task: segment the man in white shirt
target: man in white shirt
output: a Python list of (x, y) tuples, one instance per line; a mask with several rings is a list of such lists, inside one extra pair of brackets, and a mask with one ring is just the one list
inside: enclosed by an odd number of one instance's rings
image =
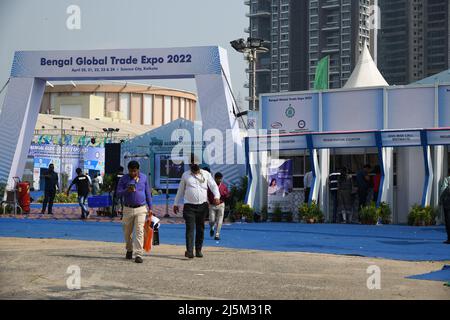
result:
[(204, 256), (201, 251), (203, 243), (205, 219), (209, 211), (207, 192), (209, 187), (214, 196), (213, 205), (220, 205), (220, 193), (217, 185), (210, 173), (205, 170), (201, 169), (194, 155), (191, 155), (190, 170), (183, 173), (175, 200), (173, 210), (176, 215), (179, 211), (179, 205), (182, 198), (184, 198), (183, 216), (186, 224), (186, 249), (185, 256), (190, 259), (194, 258), (193, 250), (194, 244), (194, 228), (195, 230), (195, 246), (196, 252), (195, 256), (200, 258)]

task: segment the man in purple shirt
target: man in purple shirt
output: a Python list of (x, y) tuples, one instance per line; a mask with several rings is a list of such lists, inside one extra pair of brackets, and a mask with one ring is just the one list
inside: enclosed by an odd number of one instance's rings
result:
[(124, 232), (127, 253), (126, 254), (126, 259), (133, 259), (133, 244), (132, 240), (133, 234), (133, 227), (135, 230), (135, 239), (134, 246), (136, 254), (135, 263), (142, 263), (144, 236), (144, 226), (147, 213), (151, 213), (152, 205), (150, 189), (146, 175), (139, 172), (139, 163), (135, 161), (129, 161), (128, 168), (129, 173), (121, 178), (120, 179), (117, 186), (117, 195), (123, 198), (124, 207), (122, 223)]

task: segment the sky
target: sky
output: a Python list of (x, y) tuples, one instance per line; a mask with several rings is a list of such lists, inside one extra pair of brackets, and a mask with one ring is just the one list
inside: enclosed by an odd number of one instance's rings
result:
[[(67, 0), (0, 0), (0, 90), (8, 79), (14, 52), (18, 50), (74, 50), (97, 49), (148, 48), (183, 47), (213, 45), (219, 45), (228, 51), (233, 90), (239, 101), (243, 102), (249, 91), (242, 87), (246, 81), (245, 68), (246, 64), (242, 55), (234, 51), (229, 44), (230, 40), (245, 37), (244, 28), (248, 26), (248, 18), (244, 17), (248, 9), (243, 0)], [(192, 91), (196, 91), (194, 79), (185, 80), (165, 80), (151, 81), (152, 85), (157, 85)], [(70, 15), (65, 12), (70, 5), (78, 5), (81, 10), (81, 28), (77, 30), (69, 30), (66, 26), (66, 21)], [(0, 96), (0, 101), (2, 105), (6, 89)]]

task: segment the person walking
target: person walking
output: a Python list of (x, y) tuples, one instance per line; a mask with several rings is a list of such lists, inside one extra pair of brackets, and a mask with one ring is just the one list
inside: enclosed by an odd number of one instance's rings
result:
[(44, 197), (42, 209), (41, 214), (45, 214), (46, 209), (48, 203), (48, 214), (53, 215), (52, 210), (54, 199), (56, 195), (56, 191), (58, 186), (58, 175), (54, 170), (54, 165), (50, 164), (48, 168), (48, 170), (47, 174), (41, 176), (41, 180), (43, 177), (45, 180)]
[(450, 176), (446, 177), (445, 177), (441, 185), (439, 201), (443, 208), (444, 214), (445, 224), (446, 226), (447, 240), (443, 242), (446, 244), (450, 244)]
[(190, 259), (194, 258), (194, 228), (195, 230), (195, 257), (203, 258), (202, 250), (204, 235), (204, 231), (205, 219), (209, 210), (207, 192), (209, 186), (214, 198), (212, 204), (216, 206), (220, 204), (220, 194), (218, 186), (212, 177), (210, 173), (200, 168), (198, 162), (192, 153), (190, 161), (190, 170), (183, 173), (174, 203), (173, 210), (176, 215), (179, 211), (179, 205), (183, 197), (184, 199), (183, 216), (185, 220), (186, 228), (186, 248), (185, 257)]
[(66, 192), (67, 196), (69, 196), (69, 192), (73, 185), (76, 185), (78, 196), (78, 202), (81, 208), (81, 219), (83, 220), (89, 217), (89, 210), (86, 204), (86, 200), (91, 190), (91, 188), (88, 177), (83, 173), (81, 168), (76, 168), (77, 177), (73, 179)]
[(100, 194), (100, 179), (98, 173), (95, 173), (94, 178), (92, 182), (92, 193), (93, 195), (97, 195)]
[[(117, 195), (123, 198), (124, 206), (122, 223), (126, 246), (126, 259), (133, 259), (133, 249), (135, 249), (135, 263), (143, 263), (144, 226), (146, 219), (147, 213), (152, 217), (152, 199), (147, 176), (139, 171), (139, 163), (136, 161), (130, 161), (128, 165), (128, 174), (119, 179), (117, 190)], [(133, 246), (133, 228), (135, 233), (135, 240)]]
[(215, 181), (219, 189), (220, 197), (220, 205), (214, 205), (214, 195), (208, 187), (209, 214), (210, 234), (212, 238), (215, 234), (214, 240), (220, 240), (220, 233), (223, 222), (224, 217), (225, 205), (225, 201), (229, 198), (230, 194), (228, 189), (226, 185), (222, 181), (223, 177), (222, 173), (218, 172), (214, 175)]

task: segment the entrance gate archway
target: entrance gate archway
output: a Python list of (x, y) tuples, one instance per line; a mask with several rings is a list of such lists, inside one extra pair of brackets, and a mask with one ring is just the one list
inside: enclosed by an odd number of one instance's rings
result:
[(239, 155), (243, 155), (243, 146), (240, 136), (238, 123), (233, 106), (227, 53), (224, 49), (216, 46), (157, 49), (129, 49), (74, 51), (19, 51), (15, 52), (8, 89), (0, 116), (0, 137), (2, 153), (0, 159), (0, 182), (6, 182), (11, 186), (13, 177), (22, 175), (34, 131), (41, 102), (47, 81), (94, 80), (172, 79), (195, 78), (203, 126), (203, 130), (216, 129), (222, 132), (223, 136), (232, 139), (232, 143), (224, 143), (223, 150), (224, 159), (234, 159), (234, 164), (211, 164), (211, 171), (221, 171), (230, 182), (237, 181), (244, 172), (244, 165), (239, 165)]

